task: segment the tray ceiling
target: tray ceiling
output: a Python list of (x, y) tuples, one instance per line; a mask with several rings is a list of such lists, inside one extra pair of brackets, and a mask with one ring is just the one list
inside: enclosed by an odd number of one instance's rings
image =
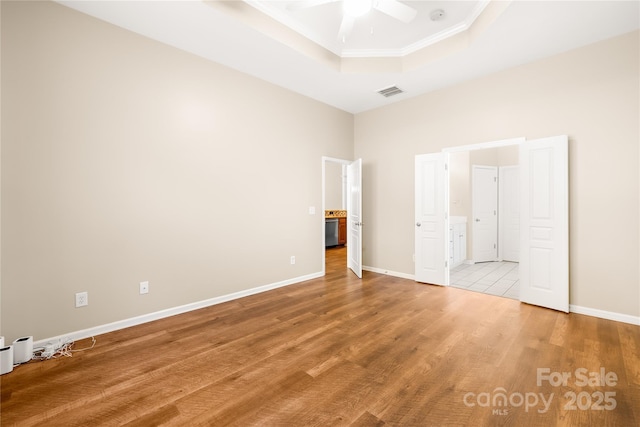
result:
[[(336, 38), (340, 17), (339, 3), (316, 6), (294, 13), (285, 9), (287, 1), (211, 1), (189, 0), (157, 1), (87, 1), (57, 0), (62, 4), (102, 20), (264, 80), (351, 113), (358, 113), (593, 43), (638, 29), (640, 25), (640, 1), (491, 1), (485, 5), (476, 1), (402, 1), (419, 11), (413, 23), (404, 24), (375, 11), (369, 18), (356, 20), (352, 33), (344, 42)], [(474, 15), (482, 5), (482, 10), (470, 27), (455, 34), (443, 38), (443, 33)], [(445, 19), (432, 26), (425, 15), (438, 7), (445, 11)], [(384, 98), (378, 91), (393, 86), (403, 90), (399, 95)], [(289, 15), (284, 21), (273, 16), (283, 10)]]

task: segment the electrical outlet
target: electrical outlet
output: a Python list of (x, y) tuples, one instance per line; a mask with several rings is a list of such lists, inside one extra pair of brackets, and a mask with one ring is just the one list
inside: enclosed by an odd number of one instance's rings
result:
[(88, 292), (84, 291), (86, 292), (80, 292), (75, 294), (75, 306), (76, 308), (86, 306), (88, 305)]
[(293, 265), (297, 262), (296, 261), (295, 256), (291, 256), (290, 262), (292, 266)]
[(139, 290), (140, 294), (145, 294), (149, 293), (149, 283), (148, 281), (144, 281), (139, 283)]

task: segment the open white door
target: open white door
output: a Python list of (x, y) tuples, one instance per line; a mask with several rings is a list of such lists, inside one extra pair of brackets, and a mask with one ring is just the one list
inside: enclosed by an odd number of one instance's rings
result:
[(447, 285), (448, 273), (447, 263), (448, 259), (448, 239), (445, 239), (446, 215), (446, 191), (448, 187), (445, 157), (445, 153), (432, 153), (434, 154), (416, 155), (415, 161), (415, 281), (441, 285)]
[(362, 179), (362, 160), (358, 159), (347, 166), (347, 186), (348, 190), (347, 207), (348, 222), (347, 225), (348, 229), (347, 248), (347, 266), (360, 278), (362, 278)]
[(569, 311), (568, 244), (568, 136), (553, 137), (523, 142), (520, 146), (521, 221), (520, 274), (520, 301), (527, 303), (537, 305), (565, 312)]

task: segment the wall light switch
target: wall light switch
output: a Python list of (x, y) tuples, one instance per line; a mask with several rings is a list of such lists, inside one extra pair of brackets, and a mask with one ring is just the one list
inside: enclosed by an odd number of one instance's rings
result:
[(309, 215), (315, 215), (316, 211), (315, 206), (311, 206), (310, 208), (309, 206)]

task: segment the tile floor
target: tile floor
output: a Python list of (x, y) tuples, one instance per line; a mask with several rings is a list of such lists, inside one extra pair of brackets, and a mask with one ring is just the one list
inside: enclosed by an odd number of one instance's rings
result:
[(519, 299), (519, 264), (515, 262), (510, 262), (503, 261), (499, 262), (491, 262), (472, 264), (462, 264), (451, 269), (450, 274), (450, 285), (453, 287), (494, 295), (515, 299)]

